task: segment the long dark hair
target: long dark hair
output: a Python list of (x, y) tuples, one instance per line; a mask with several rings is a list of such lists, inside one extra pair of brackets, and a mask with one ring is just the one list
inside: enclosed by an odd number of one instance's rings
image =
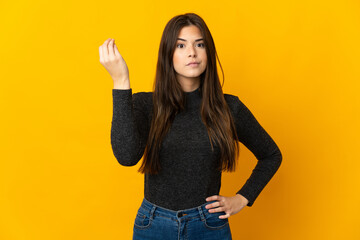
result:
[(207, 66), (204, 72), (200, 76), (200, 92), (202, 96), (201, 111), (201, 118), (207, 129), (212, 150), (213, 151), (213, 143), (217, 144), (221, 150), (221, 158), (218, 169), (220, 171), (234, 171), (236, 167), (236, 162), (239, 152), (239, 143), (234, 139), (237, 139), (236, 129), (228, 106), (223, 94), (218, 75), (216, 62), (216, 58), (218, 59), (224, 80), (224, 73), (217, 55), (214, 42), (211, 34), (206, 24), (202, 18), (196, 14), (192, 13), (187, 13), (182, 15), (178, 15), (172, 18), (167, 24), (164, 29), (160, 43), (153, 95), (153, 115), (142, 164), (138, 171), (142, 173), (156, 174), (161, 170), (159, 155), (162, 140), (167, 133), (176, 115), (185, 108), (185, 95), (180, 84), (177, 79), (175, 70), (173, 64), (173, 54), (175, 50), (177, 38), (181, 29), (186, 26), (194, 25), (200, 29), (205, 45), (207, 57)]

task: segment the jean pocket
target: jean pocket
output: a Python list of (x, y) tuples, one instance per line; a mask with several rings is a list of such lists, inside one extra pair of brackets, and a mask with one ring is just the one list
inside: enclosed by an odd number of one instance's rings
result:
[(204, 222), (203, 222), (206, 228), (211, 229), (220, 229), (224, 227), (229, 225), (228, 217), (223, 219), (219, 218), (219, 216), (227, 214), (224, 212), (216, 212), (214, 213), (210, 213), (206, 215)]
[(140, 229), (148, 228), (151, 224), (152, 220), (150, 217), (150, 212), (147, 211), (147, 210), (140, 208), (138, 211), (135, 219), (134, 226)]

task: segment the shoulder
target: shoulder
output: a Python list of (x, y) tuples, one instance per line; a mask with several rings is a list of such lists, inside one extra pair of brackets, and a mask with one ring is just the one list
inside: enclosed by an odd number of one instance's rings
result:
[(227, 102), (230, 103), (236, 102), (236, 101), (238, 98), (238, 96), (231, 94), (224, 93), (224, 97)]
[[(142, 107), (152, 107), (153, 101), (152, 96), (153, 98), (153, 92), (149, 92), (141, 91), (143, 92), (139, 92), (133, 93), (133, 98), (134, 104), (139, 105)], [(231, 94), (224, 93), (224, 97), (231, 111), (235, 113), (239, 112), (241, 109), (245, 107), (244, 103), (242, 102), (238, 96)]]
[(238, 96), (230, 94), (224, 94), (224, 97), (229, 107), (231, 112), (236, 118), (241, 119), (239, 118), (244, 119), (253, 118), (253, 114), (244, 102), (244, 101), (239, 98)]
[(231, 111), (236, 112), (240, 111), (239, 110), (243, 104), (241, 100), (240, 100), (238, 96), (232, 94), (228, 94), (224, 93), (224, 97)]

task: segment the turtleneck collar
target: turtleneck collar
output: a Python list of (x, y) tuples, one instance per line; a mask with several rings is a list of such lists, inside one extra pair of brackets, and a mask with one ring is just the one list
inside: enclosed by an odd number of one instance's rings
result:
[(188, 108), (192, 108), (194, 107), (198, 108), (200, 106), (201, 102), (201, 91), (199, 86), (198, 88), (194, 90), (189, 92), (185, 92), (186, 104)]

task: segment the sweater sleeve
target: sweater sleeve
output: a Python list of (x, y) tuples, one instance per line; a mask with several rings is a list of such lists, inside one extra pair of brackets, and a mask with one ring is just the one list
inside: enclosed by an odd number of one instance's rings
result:
[(119, 163), (124, 166), (135, 166), (144, 154), (148, 133), (147, 117), (143, 110), (144, 104), (144, 94), (141, 92), (132, 94), (132, 89), (112, 89), (113, 103), (113, 114), (111, 126), (111, 144), (114, 155)]
[(238, 97), (236, 97), (236, 105), (235, 109), (236, 115), (235, 114), (236, 127), (239, 140), (242, 143), (254, 154), (257, 159), (257, 163), (250, 176), (247, 180), (244, 185), (236, 194), (240, 194), (250, 201), (247, 206), (252, 206), (255, 200), (279, 168), (282, 161), (282, 155), (278, 147), (274, 141), (259, 123), (247, 107), (242, 103)]

